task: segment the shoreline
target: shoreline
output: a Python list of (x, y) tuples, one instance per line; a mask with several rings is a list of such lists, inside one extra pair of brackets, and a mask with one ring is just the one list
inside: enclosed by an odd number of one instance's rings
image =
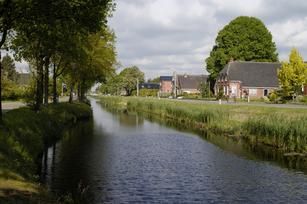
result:
[(114, 97), (108, 96), (106, 97), (99, 97), (99, 100), (106, 105), (137, 112), (142, 112), (156, 115), (161, 118), (167, 118), (176, 121), (189, 127), (192, 127), (211, 132), (215, 134), (222, 134), (228, 137), (241, 137), (247, 140), (251, 143), (261, 144), (269, 146), (279, 150), (283, 150), (288, 155), (300, 155), (306, 156), (307, 148), (307, 110), (303, 109), (251, 106), (253, 105), (238, 105), (234, 106), (225, 104), (221, 105), (213, 104), (189, 103), (177, 100), (145, 98), (135, 97)]
[(35, 202), (52, 203), (56, 201), (52, 194), (46, 190), (46, 187), (40, 184), (37, 173), (40, 164), (42, 152), (49, 146), (61, 138), (61, 134), (64, 130), (77, 124), (77, 122), (90, 119), (92, 116), (92, 111), (89, 105), (82, 103), (61, 103), (59, 104), (50, 104), (48, 107), (44, 107), (37, 113), (27, 107), (23, 107), (6, 112), (3, 118), (3, 124), (0, 128), (0, 201), (12, 203), (17, 202)]

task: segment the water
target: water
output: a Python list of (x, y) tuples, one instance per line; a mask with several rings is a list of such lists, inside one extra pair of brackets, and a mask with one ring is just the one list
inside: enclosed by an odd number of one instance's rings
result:
[[(290, 170), (287, 165), (266, 161), (248, 148), (243, 148), (244, 145), (226, 140), (212, 140), (213, 144), (192, 133), (187, 133), (173, 129), (136, 114), (116, 113), (107, 111), (92, 100), (92, 104), (94, 115), (94, 121), (81, 124), (77, 127), (67, 132), (62, 140), (54, 146), (49, 148), (44, 161), (42, 177), (52, 192), (61, 195), (66, 195), (90, 203), (307, 203), (307, 176), (299, 170)], [(297, 167), (305, 167), (300, 163)]]

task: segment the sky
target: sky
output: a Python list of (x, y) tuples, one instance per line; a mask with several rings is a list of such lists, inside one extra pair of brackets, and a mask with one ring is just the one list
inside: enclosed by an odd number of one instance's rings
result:
[(206, 74), (204, 59), (208, 57), (214, 43), (218, 32), (233, 19), (239, 16), (253, 16), (259, 18), (266, 26), (273, 36), (273, 40), (276, 44), (280, 60), (287, 60), (291, 48), (296, 47), (299, 51), (304, 59), (307, 60), (307, 0), (116, 0), (116, 10), (113, 14), (113, 17), (109, 19), (109, 25), (115, 32), (117, 37), (116, 48), (117, 46), (118, 59), (121, 65), (118, 71), (130, 66), (137, 66), (144, 72), (147, 79), (157, 77), (161, 75), (171, 75), (175, 70), (177, 73), (198, 74)]

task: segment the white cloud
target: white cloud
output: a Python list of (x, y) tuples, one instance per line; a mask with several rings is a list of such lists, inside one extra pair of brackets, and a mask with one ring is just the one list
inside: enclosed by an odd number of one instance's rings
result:
[(241, 15), (254, 16), (260, 18), (266, 25), (271, 32), (278, 49), (280, 59), (285, 60), (293, 46), (298, 47), (302, 55), (307, 59), (307, 1), (301, 0), (281, 0), (277, 2), (276, 0), (117, 0), (117, 8), (112, 19), (110, 19), (110, 24), (115, 30), (117, 37), (117, 47), (120, 61), (124, 67), (134, 65), (139, 66), (145, 73), (150, 78), (163, 74), (172, 74), (171, 69), (176, 69), (180, 72), (195, 73), (205, 73), (204, 66), (204, 60), (209, 54), (211, 50), (218, 32), (221, 29), (234, 18)]

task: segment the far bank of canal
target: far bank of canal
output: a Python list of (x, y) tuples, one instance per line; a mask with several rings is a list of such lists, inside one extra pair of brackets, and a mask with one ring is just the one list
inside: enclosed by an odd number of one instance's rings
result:
[[(179, 131), (181, 125), (165, 123), (160, 120), (156, 120), (149, 115), (111, 110), (91, 100), (94, 116), (93, 122), (84, 123), (73, 129), (59, 142), (54, 146), (48, 149), (48, 156), (43, 174), (46, 183), (52, 191), (60, 195), (67, 195), (72, 194), (74, 198), (79, 196), (84, 203), (128, 203), (208, 203), (212, 202), (225, 203), (274, 203), (278, 202), (285, 203), (304, 203), (307, 199), (307, 179), (304, 161), (298, 160), (278, 162), (263, 150), (239, 143), (233, 140), (206, 135), (200, 137), (193, 133)], [(294, 162), (293, 169), (284, 168), (288, 162)], [(278, 153), (275, 158), (279, 158)]]

